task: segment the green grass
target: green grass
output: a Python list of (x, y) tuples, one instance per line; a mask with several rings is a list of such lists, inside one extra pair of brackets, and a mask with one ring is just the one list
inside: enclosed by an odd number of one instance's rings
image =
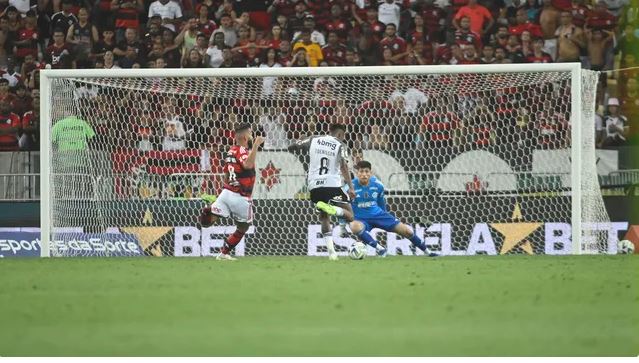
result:
[(230, 263), (201, 258), (129, 259), (29, 259), (0, 261), (0, 356), (31, 355), (78, 356), (95, 355), (160, 356), (315, 355), (376, 356), (542, 355), (577, 356), (592, 355), (635, 356), (639, 353), (639, 258), (632, 256), (522, 256), (474, 257), (435, 258), (401, 257), (332, 262), (322, 258), (246, 258)]

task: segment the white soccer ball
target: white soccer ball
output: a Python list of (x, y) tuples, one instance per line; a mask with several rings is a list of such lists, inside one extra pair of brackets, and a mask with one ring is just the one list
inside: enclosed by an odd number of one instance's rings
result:
[(618, 242), (617, 249), (618, 254), (633, 254), (634, 252), (635, 247), (633, 243), (631, 241), (627, 240), (622, 240)]
[(354, 242), (350, 247), (348, 251), (348, 254), (351, 259), (356, 260), (362, 260), (366, 255), (366, 245), (361, 242)]

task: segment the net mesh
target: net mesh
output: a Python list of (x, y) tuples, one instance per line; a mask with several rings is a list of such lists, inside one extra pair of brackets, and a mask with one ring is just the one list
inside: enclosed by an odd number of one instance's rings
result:
[[(363, 76), (123, 78), (59, 78), (51, 80), (51, 224), (53, 228), (52, 255), (126, 255), (203, 256), (215, 254), (234, 227), (232, 219), (206, 229), (197, 225), (202, 193), (218, 194), (222, 187), (222, 156), (232, 145), (234, 124), (248, 122), (267, 139), (257, 158), (253, 226), (235, 252), (239, 255), (326, 255), (306, 186), (307, 155), (288, 152), (287, 146), (300, 138), (326, 133), (331, 122), (348, 125), (347, 142), (351, 163), (364, 159), (372, 163), (374, 173), (386, 187), (389, 210), (415, 229), (431, 248), (445, 254), (572, 253), (571, 240), (571, 107), (571, 72), (534, 72), (528, 73), (419, 74), (386, 76)], [(593, 115), (597, 73), (583, 72), (582, 93), (582, 150), (582, 217), (585, 224), (599, 226), (609, 222), (598, 186), (595, 164)], [(392, 233), (373, 229), (374, 236), (389, 248), (389, 254), (419, 254), (408, 241)], [(607, 252), (607, 235), (595, 232), (585, 234), (589, 252)], [(355, 237), (341, 235), (334, 229), (337, 252), (344, 254)]]

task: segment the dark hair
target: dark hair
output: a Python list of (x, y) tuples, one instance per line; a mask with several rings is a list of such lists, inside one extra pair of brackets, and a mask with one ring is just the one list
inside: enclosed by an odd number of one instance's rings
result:
[(345, 132), (346, 132), (346, 125), (338, 123), (333, 123), (332, 125), (331, 123), (329, 130), (331, 133), (339, 129), (340, 129)]
[(237, 133), (242, 131), (251, 129), (251, 124), (250, 124), (246, 122), (241, 122), (243, 123), (239, 123), (235, 128), (235, 132)]
[(372, 166), (370, 162), (369, 161), (361, 160), (355, 165), (355, 169), (357, 169), (357, 170), (366, 168), (368, 169), (372, 169)]

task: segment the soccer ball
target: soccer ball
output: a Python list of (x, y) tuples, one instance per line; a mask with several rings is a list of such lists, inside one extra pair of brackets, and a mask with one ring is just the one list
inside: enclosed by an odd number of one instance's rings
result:
[(634, 252), (635, 247), (633, 243), (631, 241), (627, 240), (622, 240), (618, 242), (617, 248), (618, 254), (633, 254)]
[(351, 259), (356, 260), (362, 260), (366, 255), (366, 246), (361, 242), (354, 242), (350, 247), (348, 251), (348, 254)]

